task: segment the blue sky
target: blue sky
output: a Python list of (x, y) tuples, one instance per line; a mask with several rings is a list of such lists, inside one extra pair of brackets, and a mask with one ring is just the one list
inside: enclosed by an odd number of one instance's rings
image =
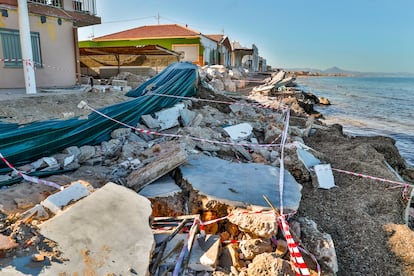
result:
[(97, 11), (103, 24), (79, 29), (79, 40), (88, 40), (93, 33), (95, 37), (144, 25), (153, 25), (158, 23), (157, 17), (159, 13), (159, 24), (187, 24), (191, 28), (206, 34), (215, 34), (224, 32), (232, 40), (237, 40), (244, 46), (258, 45), (260, 56), (265, 57), (269, 66), (285, 68), (308, 67), (320, 69), (336, 66), (344, 69), (368, 72), (414, 72), (414, 0), (303, 0), (289, 1), (283, 0), (259, 0), (253, 1), (231, 0), (211, 0), (207, 1), (191, 0), (116, 0), (97, 0)]

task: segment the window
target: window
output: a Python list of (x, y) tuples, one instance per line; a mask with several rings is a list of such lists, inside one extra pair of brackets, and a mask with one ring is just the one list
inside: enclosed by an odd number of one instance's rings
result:
[[(17, 30), (4, 29), (0, 29), (0, 35), (4, 57), (6, 60), (4, 63), (4, 67), (23, 67), (22, 60), (22, 55), (21, 51), (19, 31)], [(31, 32), (31, 40), (33, 56), (33, 59), (36, 67), (41, 68), (42, 66), (41, 52), (40, 43), (40, 38), (39, 33), (35, 32)]]

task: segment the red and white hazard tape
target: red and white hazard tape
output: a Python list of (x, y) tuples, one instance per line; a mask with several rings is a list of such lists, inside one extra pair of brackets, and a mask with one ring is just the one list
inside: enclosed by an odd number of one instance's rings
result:
[(0, 157), (5, 164), (11, 169), (24, 179), (27, 181), (38, 184), (41, 184), (53, 187), (57, 189), (62, 190), (65, 188), (53, 182), (40, 179), (36, 177), (29, 176), (19, 171), (10, 163), (8, 161), (2, 154), (3, 153), (0, 153)]
[(297, 245), (292, 236), (289, 229), (289, 226), (284, 217), (285, 216), (279, 216), (278, 219), (281, 228), (287, 243), (289, 252), (294, 266), (295, 270), (297, 276), (306, 276), (311, 275)]

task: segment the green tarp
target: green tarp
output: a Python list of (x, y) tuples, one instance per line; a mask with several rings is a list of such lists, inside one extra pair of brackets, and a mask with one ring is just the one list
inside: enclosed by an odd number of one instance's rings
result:
[[(74, 118), (67, 120), (53, 120), (34, 123), (18, 127), (12, 124), (0, 123), (0, 152), (13, 164), (18, 165), (33, 161), (42, 157), (57, 153), (70, 146), (95, 145), (110, 138), (110, 133), (115, 129), (122, 126), (95, 113), (91, 113), (87, 119)], [(162, 109), (172, 106), (181, 99), (158, 96), (151, 96), (150, 93), (183, 96), (194, 96), (196, 92), (196, 87), (198, 80), (198, 71), (197, 66), (190, 63), (177, 63), (170, 65), (157, 75), (134, 90), (127, 93), (128, 96), (138, 98), (103, 108), (99, 111), (115, 119), (131, 126), (135, 126), (142, 115), (153, 113)], [(1, 162), (0, 168), (6, 168), (5, 164)]]

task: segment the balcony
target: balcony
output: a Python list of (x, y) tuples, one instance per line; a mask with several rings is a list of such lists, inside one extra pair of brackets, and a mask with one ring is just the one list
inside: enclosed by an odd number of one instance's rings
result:
[(97, 14), (96, 7), (96, 0), (28, 0), (29, 3), (41, 4), (42, 5), (53, 7), (61, 8), (67, 11), (73, 11), (82, 13), (95, 16)]

